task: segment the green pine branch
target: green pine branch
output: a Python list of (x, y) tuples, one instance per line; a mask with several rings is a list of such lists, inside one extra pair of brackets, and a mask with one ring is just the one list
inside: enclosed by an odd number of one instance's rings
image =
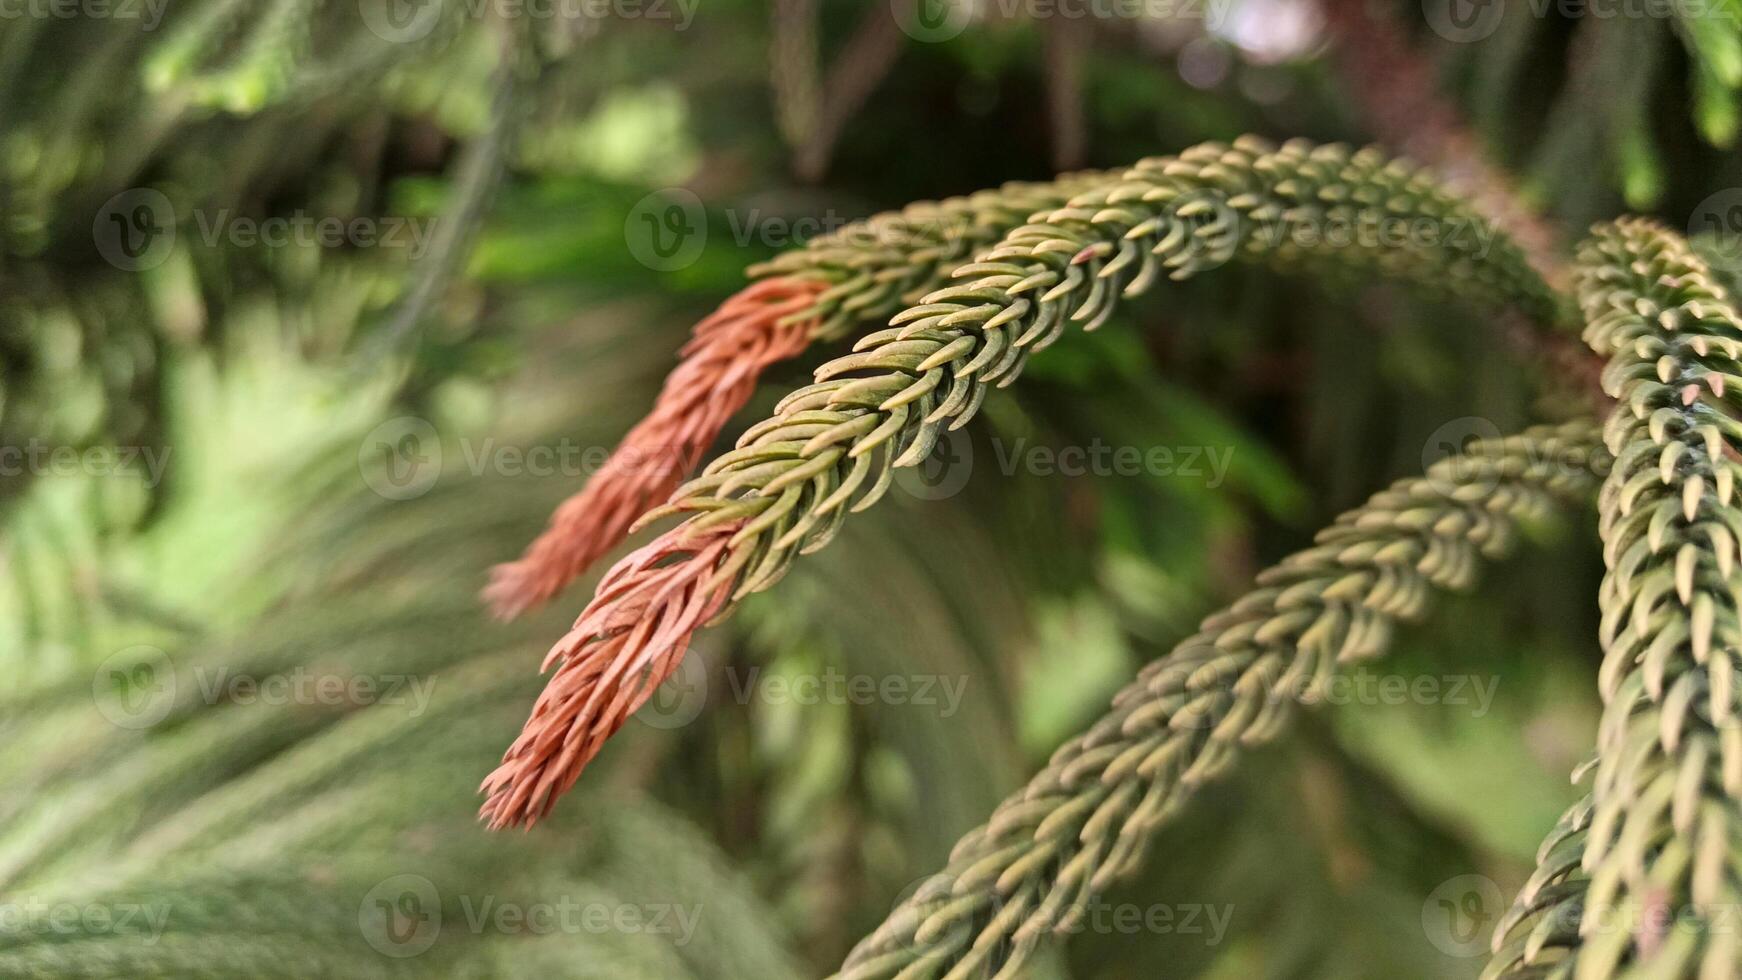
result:
[(1155, 828), (1177, 812), (1199, 786), (1229, 769), (1243, 749), (1275, 739), (1295, 703), (1313, 703), (1340, 666), (1386, 653), (1396, 624), (1422, 617), (1434, 590), (1468, 588), (1482, 559), (1504, 553), (1521, 521), (1541, 516), (1556, 498), (1579, 499), (1591, 491), (1604, 458), (1593, 424), (1575, 423), (1477, 444), (1468, 455), (1441, 460), (1420, 477), (1400, 480), (1320, 533), (1313, 544), (1259, 575), (1258, 588), (1203, 622), (1200, 631), (1150, 666), (1114, 699), (1112, 711), (1056, 752), (1045, 769), (1000, 805), (986, 824), (961, 838), (947, 863), (852, 952), (838, 975), (842, 979), (1019, 976), (1022, 964), (1048, 934), (1069, 930), (1087, 904), (1139, 861)]
[(1489, 978), (1733, 977), (1742, 952), (1734, 916), (1742, 901), (1742, 743), (1736, 679), (1742, 643), (1737, 611), (1737, 542), (1742, 536), (1742, 511), (1734, 498), (1742, 424), (1736, 419), (1742, 324), (1728, 296), (1679, 234), (1637, 218), (1599, 227), (1579, 249), (1578, 288), (1591, 348), (1610, 358), (1604, 386), (1618, 401), (1604, 432), (1616, 462), (1600, 493), (1601, 529), (1608, 572), (1601, 587), (1603, 665), (1598, 686), (1605, 702), (1591, 796), (1570, 810), (1539, 851), (1539, 866), (1497, 931)]
[[(1029, 356), (1054, 342), (1072, 321), (1091, 331), (1109, 319), (1121, 298), (1142, 293), (1163, 275), (1181, 281), (1242, 256), (1286, 267), (1355, 267), (1492, 303), (1512, 302), (1546, 321), (1561, 317), (1560, 303), (1514, 246), (1422, 172), (1373, 152), (1295, 141), (1275, 150), (1254, 138), (1231, 145), (1204, 144), (1175, 157), (1146, 161), (1009, 233), (1002, 242), (954, 272), (957, 281), (893, 316), (889, 327), (860, 338), (854, 352), (821, 366), (815, 383), (794, 393), (648, 519), (676, 513), (693, 514), (685, 529), (696, 532), (743, 519), (720, 566), (734, 576), (734, 601), (774, 584), (797, 555), (825, 546), (850, 511), (869, 507), (888, 489), (896, 467), (914, 465), (928, 457), (944, 430), (959, 428), (973, 418), (991, 387), (1012, 384)], [(1432, 230), (1401, 248), (1388, 236), (1411, 228)], [(1368, 230), (1344, 240), (1325, 233), (1341, 227)]]

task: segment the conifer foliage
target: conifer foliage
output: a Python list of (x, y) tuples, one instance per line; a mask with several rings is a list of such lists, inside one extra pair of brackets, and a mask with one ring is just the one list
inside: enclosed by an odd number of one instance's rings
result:
[[(0, 977), (1000, 978), (1477, 976), (1490, 980), (1731, 980), (1742, 975), (1742, 189), (1742, 20), (1735, 0), (1596, 14), (1562, 5), (1231, 0), (1194, 16), (1114, 5), (721, 0), (583, 4), (81, 0), (0, 10), (0, 691)], [(1381, 671), (1492, 671), (1507, 687), (1474, 718), (1328, 701)], [(637, 253), (630, 213), (681, 190), (696, 206), (674, 210), (698, 257), (665, 265)], [(1171, 467), (1060, 476), (1025, 450), (1162, 450)], [(1101, 912), (1215, 907), (1239, 911), (1198, 944), (1181, 928), (1105, 929)], [(975, 479), (913, 492), (919, 470), (980, 452)], [(596, 468), (532, 472), (552, 444), (600, 450)], [(1227, 449), (1212, 478), (1183, 478), (1179, 450)], [(1472, 877), (1499, 899), (1445, 895), (1443, 885)], [(813, 213), (830, 219), (811, 237), (772, 230)], [(267, 238), (310, 222), (338, 239)], [(1448, 941), (1434, 930), (1448, 913), (1474, 925)]]

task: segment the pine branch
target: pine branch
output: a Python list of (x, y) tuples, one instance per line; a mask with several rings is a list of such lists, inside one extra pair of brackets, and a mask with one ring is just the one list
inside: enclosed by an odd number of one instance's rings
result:
[(1174, 814), (1198, 786), (1229, 769), (1242, 749), (1274, 739), (1295, 703), (1315, 702), (1339, 666), (1385, 653), (1396, 623), (1420, 618), (1434, 589), (1462, 589), (1472, 584), (1480, 559), (1505, 552), (1520, 521), (1540, 516), (1556, 497), (1578, 498), (1594, 487), (1593, 462), (1601, 455), (1594, 424), (1576, 423), (1480, 443), (1466, 456), (1440, 461), (1423, 476), (1400, 480), (1318, 534), (1313, 545), (1260, 574), (1257, 589), (1203, 622), (1199, 632), (1149, 667), (1115, 698), (1112, 711), (1055, 753), (1047, 767), (957, 844), (945, 869), (931, 878), (848, 957), (840, 978), (1014, 976), (1041, 938), (1068, 929), (1087, 901), (1140, 861), (1149, 833)]
[(670, 495), (692, 470), (731, 417), (748, 402), (765, 367), (799, 354), (809, 342), (810, 323), (788, 319), (811, 309), (824, 282), (782, 276), (759, 281), (734, 295), (698, 324), (651, 412), (627, 434), (604, 468), (555, 510), (549, 528), (514, 562), (496, 566), (483, 596), (501, 619), (510, 619), (550, 599), (627, 536), (632, 525), (649, 509)]
[(1539, 867), (1498, 929), (1489, 977), (1732, 977), (1742, 970), (1742, 941), (1731, 918), (1742, 902), (1742, 727), (1737, 726), (1737, 675), (1742, 643), (1737, 611), (1737, 541), (1742, 535), (1742, 510), (1733, 499), (1742, 429), (1734, 407), (1742, 324), (1726, 293), (1680, 236), (1650, 221), (1630, 220), (1600, 227), (1579, 251), (1578, 285), (1590, 347), (1611, 359), (1603, 380), (1616, 405), (1604, 433), (1616, 461), (1599, 498), (1607, 573), (1600, 594), (1604, 658), (1599, 687), (1605, 702), (1591, 796), (1570, 810), (1539, 852)]
[(682, 542), (664, 535), (622, 561), (602, 580), (595, 598), (567, 637), (548, 653), (544, 669), (559, 661), (562, 665), (538, 699), (524, 731), (481, 787), (489, 796), (482, 813), (494, 830), (520, 822), (529, 824), (545, 815), (601, 748), (681, 662), (689, 635), (723, 610), (730, 595), (730, 575), (749, 555), (729, 548), (739, 524), (721, 523)]
[(1058, 208), (1072, 197), (1108, 180), (1114, 174), (1090, 171), (1064, 175), (1051, 182), (1011, 182), (974, 194), (912, 204), (900, 210), (881, 213), (811, 240), (803, 249), (790, 251), (746, 270), (752, 279), (791, 275), (826, 282), (830, 288), (798, 318), (816, 319), (815, 337), (824, 340), (841, 338), (863, 322), (882, 321), (946, 283), (950, 272), (1038, 212)]
[[(1509, 242), (1482, 237), (1488, 226), (1419, 171), (1371, 151), (1293, 142), (1277, 150), (1253, 139), (1228, 147), (1207, 143), (1177, 157), (1149, 160), (1022, 227), (954, 275), (964, 280), (895, 315), (889, 328), (861, 338), (855, 352), (819, 367), (816, 384), (797, 391), (646, 521), (677, 513), (691, 517), (617, 568), (546, 663), (561, 663), (522, 734), (487, 781), (485, 812), (494, 826), (533, 822), (572, 784), (601, 742), (651, 691), (640, 669), (653, 664), (668, 672), (702, 618), (728, 613), (735, 602), (778, 581), (797, 555), (826, 546), (850, 510), (869, 508), (888, 489), (895, 468), (924, 461), (944, 431), (970, 421), (992, 385), (1013, 383), (1029, 355), (1053, 343), (1072, 319), (1093, 330), (1111, 316), (1121, 297), (1139, 294), (1164, 273), (1182, 280), (1242, 254), (1287, 266), (1307, 262), (1374, 270), (1495, 302), (1511, 299), (1545, 319), (1559, 315), (1558, 300)], [(1385, 233), (1343, 241), (1324, 233), (1335, 222), (1379, 232), (1393, 222), (1439, 229), (1435, 240), (1396, 247)], [(705, 615), (671, 615), (655, 629), (640, 609), (675, 602), (709, 609)], [(665, 556), (709, 566), (679, 574), (651, 564)], [(682, 586), (654, 585), (651, 577), (679, 579)]]
[(1039, 210), (1055, 207), (1107, 175), (1083, 172), (1048, 183), (1010, 182), (998, 188), (876, 215), (749, 270), (755, 283), (731, 297), (697, 326), (650, 414), (625, 437), (605, 470), (557, 508), (546, 531), (516, 561), (495, 567), (482, 596), (500, 618), (511, 619), (548, 601), (626, 538), (636, 520), (680, 485), (735, 412), (748, 401), (763, 370), (802, 351), (814, 339), (832, 339), (866, 321), (883, 319), (946, 282), (946, 273)]

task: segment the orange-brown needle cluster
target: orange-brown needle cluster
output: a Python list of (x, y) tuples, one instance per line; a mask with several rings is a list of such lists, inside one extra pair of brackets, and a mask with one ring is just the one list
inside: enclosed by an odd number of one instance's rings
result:
[(549, 600), (624, 539), (637, 519), (666, 498), (695, 466), (729, 420), (752, 396), (761, 373), (770, 365), (798, 354), (809, 342), (812, 323), (802, 316), (827, 284), (813, 279), (778, 277), (757, 282), (734, 295), (697, 326), (651, 412), (629, 432), (606, 464), (582, 490), (559, 505), (546, 529), (516, 561), (496, 566), (483, 596), (499, 618), (510, 619)]

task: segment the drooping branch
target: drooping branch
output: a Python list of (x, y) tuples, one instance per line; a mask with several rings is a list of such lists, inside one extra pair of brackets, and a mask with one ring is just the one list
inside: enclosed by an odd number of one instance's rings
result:
[(500, 618), (509, 619), (548, 600), (626, 537), (635, 521), (665, 498), (689, 475), (728, 421), (750, 398), (764, 369), (805, 349), (814, 323), (790, 318), (809, 312), (825, 285), (817, 280), (777, 277), (759, 281), (740, 291), (698, 324), (651, 412), (628, 433), (605, 465), (585, 487), (558, 506), (547, 528), (516, 561), (494, 567), (484, 596)]
[(1742, 743), (1736, 677), (1742, 669), (1742, 625), (1738, 621), (1738, 540), (1742, 538), (1742, 509), (1734, 500), (1742, 433), (1735, 396), (1742, 393), (1742, 319), (1703, 263), (1678, 235), (1648, 221), (1631, 220), (1601, 227), (1580, 249), (1577, 279), (1588, 344), (1610, 360), (1603, 381), (1617, 403), (1603, 434), (1616, 462), (1600, 493), (1601, 529), (1608, 571), (1601, 587), (1603, 664), (1599, 684), (1604, 703), (1591, 796), (1570, 810), (1539, 852), (1539, 867), (1496, 932), (1488, 977), (1520, 978), (1554, 975), (1586, 980), (1622, 976), (1719, 978), (1742, 974), (1742, 940), (1733, 917), (1742, 899)]
[(1105, 176), (1083, 172), (1048, 183), (1010, 182), (998, 188), (872, 216), (748, 271), (754, 283), (731, 298), (698, 325), (652, 412), (627, 435), (607, 466), (554, 513), (548, 528), (516, 561), (494, 567), (483, 597), (500, 618), (510, 619), (549, 600), (625, 538), (634, 522), (686, 478), (735, 412), (747, 401), (765, 368), (802, 350), (815, 339), (834, 339), (866, 321), (882, 319), (944, 283), (948, 272), (1040, 209), (1053, 208)]
[(1017, 975), (1038, 943), (1054, 932), (1069, 930), (1089, 901), (1140, 861), (1150, 836), (1204, 784), (1229, 769), (1242, 750), (1274, 739), (1296, 703), (1313, 703), (1340, 667), (1386, 653), (1396, 624), (1420, 618), (1435, 590), (1469, 587), (1482, 558), (1504, 553), (1520, 521), (1542, 515), (1556, 498), (1583, 498), (1594, 488), (1603, 456), (1594, 424), (1576, 423), (1478, 443), (1467, 454), (1440, 461), (1421, 476), (1399, 481), (1318, 534), (1313, 545), (1260, 574), (1256, 589), (1203, 622), (1198, 633), (1146, 668), (1089, 730), (1060, 748), (1042, 771), (1000, 805), (986, 824), (961, 838), (948, 862), (849, 954), (838, 980)]
[(524, 730), (480, 788), (489, 795), (482, 814), (493, 829), (534, 821), (547, 813), (603, 745), (679, 666), (692, 633), (720, 611), (729, 597), (732, 563), (744, 560), (727, 547), (738, 526), (727, 523), (678, 544), (667, 534), (616, 564), (566, 638), (549, 652), (543, 669), (558, 668), (538, 700)]
[(829, 287), (806, 315), (816, 317), (815, 337), (826, 340), (842, 338), (864, 323), (880, 322), (943, 285), (954, 268), (994, 244), (1037, 212), (1058, 208), (1075, 195), (1106, 181), (1114, 174), (1096, 171), (1065, 174), (1050, 182), (1008, 182), (998, 187), (936, 201), (919, 202), (850, 224), (746, 270), (751, 279), (786, 276), (823, 280)]
[[(675, 554), (727, 524), (736, 528), (712, 563), (732, 571), (722, 615), (744, 596), (771, 586), (800, 554), (826, 546), (850, 511), (870, 506), (889, 488), (895, 468), (925, 460), (946, 428), (958, 428), (972, 418), (992, 386), (1013, 383), (1029, 355), (1055, 341), (1073, 319), (1091, 330), (1109, 318), (1121, 297), (1141, 292), (1163, 275), (1182, 280), (1243, 255), (1284, 266), (1315, 265), (1378, 271), (1479, 300), (1514, 303), (1547, 320), (1562, 315), (1558, 300), (1513, 246), (1417, 170), (1372, 152), (1291, 142), (1278, 150), (1253, 139), (1230, 146), (1207, 144), (1175, 157), (1146, 161), (1009, 233), (1002, 242), (955, 272), (959, 281), (893, 316), (890, 327), (861, 338), (855, 352), (819, 367), (816, 383), (795, 393), (649, 518), (682, 513), (690, 517), (649, 547)], [(487, 807), (497, 823), (536, 819), (537, 813), (497, 798), (529, 799), (525, 784), (567, 786), (573, 773), (553, 781), (537, 764), (506, 767)], [(552, 653), (591, 658), (590, 646), (610, 639), (596, 630), (597, 602)], [(645, 658), (633, 644), (612, 645), (612, 656), (640, 662)], [(1399, 228), (1433, 231), (1427, 237), (1397, 239)], [(533, 719), (528, 732), (563, 728)]]

